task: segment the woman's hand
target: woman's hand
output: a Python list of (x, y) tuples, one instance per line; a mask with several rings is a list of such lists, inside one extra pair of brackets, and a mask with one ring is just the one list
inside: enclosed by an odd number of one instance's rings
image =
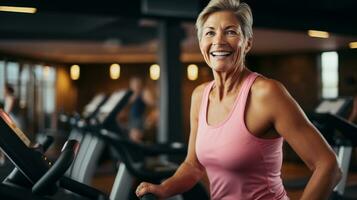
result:
[(137, 196), (140, 197), (148, 193), (150, 193), (154, 195), (159, 199), (163, 199), (168, 197), (167, 196), (165, 193), (165, 188), (161, 185), (152, 184), (147, 182), (141, 182), (137, 188), (135, 193), (136, 193)]

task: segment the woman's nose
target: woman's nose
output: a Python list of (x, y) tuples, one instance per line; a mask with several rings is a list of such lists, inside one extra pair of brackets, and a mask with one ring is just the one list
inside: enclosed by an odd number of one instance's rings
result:
[(226, 42), (224, 35), (222, 33), (218, 33), (214, 36), (213, 40), (213, 44), (216, 45), (225, 44)]

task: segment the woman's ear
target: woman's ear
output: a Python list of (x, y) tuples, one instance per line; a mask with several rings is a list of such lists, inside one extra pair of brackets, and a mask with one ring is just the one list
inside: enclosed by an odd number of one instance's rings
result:
[(247, 39), (244, 51), (245, 54), (247, 54), (250, 50), (252, 46), (253, 40), (252, 36), (251, 38), (249, 38)]

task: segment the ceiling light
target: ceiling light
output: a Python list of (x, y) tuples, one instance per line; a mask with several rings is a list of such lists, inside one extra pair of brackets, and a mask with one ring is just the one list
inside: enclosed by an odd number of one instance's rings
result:
[(308, 30), (308, 35), (311, 37), (323, 38), (327, 38), (329, 37), (329, 33), (324, 31), (312, 30)]
[(190, 64), (187, 68), (187, 73), (188, 79), (194, 81), (192, 80), (197, 80), (198, 76), (198, 66), (194, 64)]
[(357, 42), (350, 42), (349, 45), (350, 48), (353, 49), (357, 48)]
[(151, 65), (149, 70), (150, 76), (151, 79), (154, 80), (158, 80), (160, 76), (160, 66), (158, 64), (155, 64)]
[(115, 80), (119, 78), (120, 76), (120, 65), (118, 64), (112, 64), (110, 67), (110, 75), (111, 79)]
[(37, 9), (36, 8), (28, 7), (22, 7), (6, 6), (0, 6), (0, 11), (11, 12), (27, 13), (36, 13)]
[(72, 65), (70, 69), (70, 75), (72, 80), (78, 80), (80, 76), (80, 69), (79, 65)]

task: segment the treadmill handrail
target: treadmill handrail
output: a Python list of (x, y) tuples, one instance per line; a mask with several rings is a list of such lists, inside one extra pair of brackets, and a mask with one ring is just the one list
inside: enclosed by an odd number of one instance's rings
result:
[(173, 155), (178, 154), (183, 154), (187, 153), (187, 147), (185, 144), (179, 143), (170, 143), (150, 144), (146, 144), (136, 143), (122, 137), (117, 134), (110, 131), (105, 130), (101, 130), (100, 135), (100, 136), (104, 137), (105, 140), (109, 141), (114, 144), (120, 144), (134, 148), (140, 151), (146, 156), (155, 156), (163, 154)]
[(102, 130), (100, 136), (103, 139), (109, 143), (113, 148), (117, 150), (120, 155), (121, 160), (126, 166), (129, 172), (133, 175), (147, 181), (158, 181), (167, 178), (175, 173), (176, 168), (165, 168), (158, 171), (150, 170), (144, 170), (140, 167), (143, 165), (138, 165), (138, 163), (134, 162), (129, 149), (134, 149), (140, 151), (144, 157), (162, 155), (186, 155), (187, 150), (186, 146), (180, 147), (173, 147), (169, 145), (162, 144), (157, 146), (158, 145), (147, 145), (135, 143), (127, 139), (123, 138), (116, 134), (112, 132), (106, 130)]
[(158, 200), (158, 198), (154, 195), (150, 193), (149, 193), (147, 194), (146, 194), (141, 197), (140, 196), (140, 200)]
[(63, 175), (72, 163), (77, 153), (79, 148), (79, 144), (78, 141), (74, 140), (70, 140), (65, 143), (65, 144), (59, 157), (52, 167), (36, 182), (32, 188), (33, 193), (41, 195), (48, 194), (53, 195), (56, 191), (57, 187), (55, 187), (57, 182)]

